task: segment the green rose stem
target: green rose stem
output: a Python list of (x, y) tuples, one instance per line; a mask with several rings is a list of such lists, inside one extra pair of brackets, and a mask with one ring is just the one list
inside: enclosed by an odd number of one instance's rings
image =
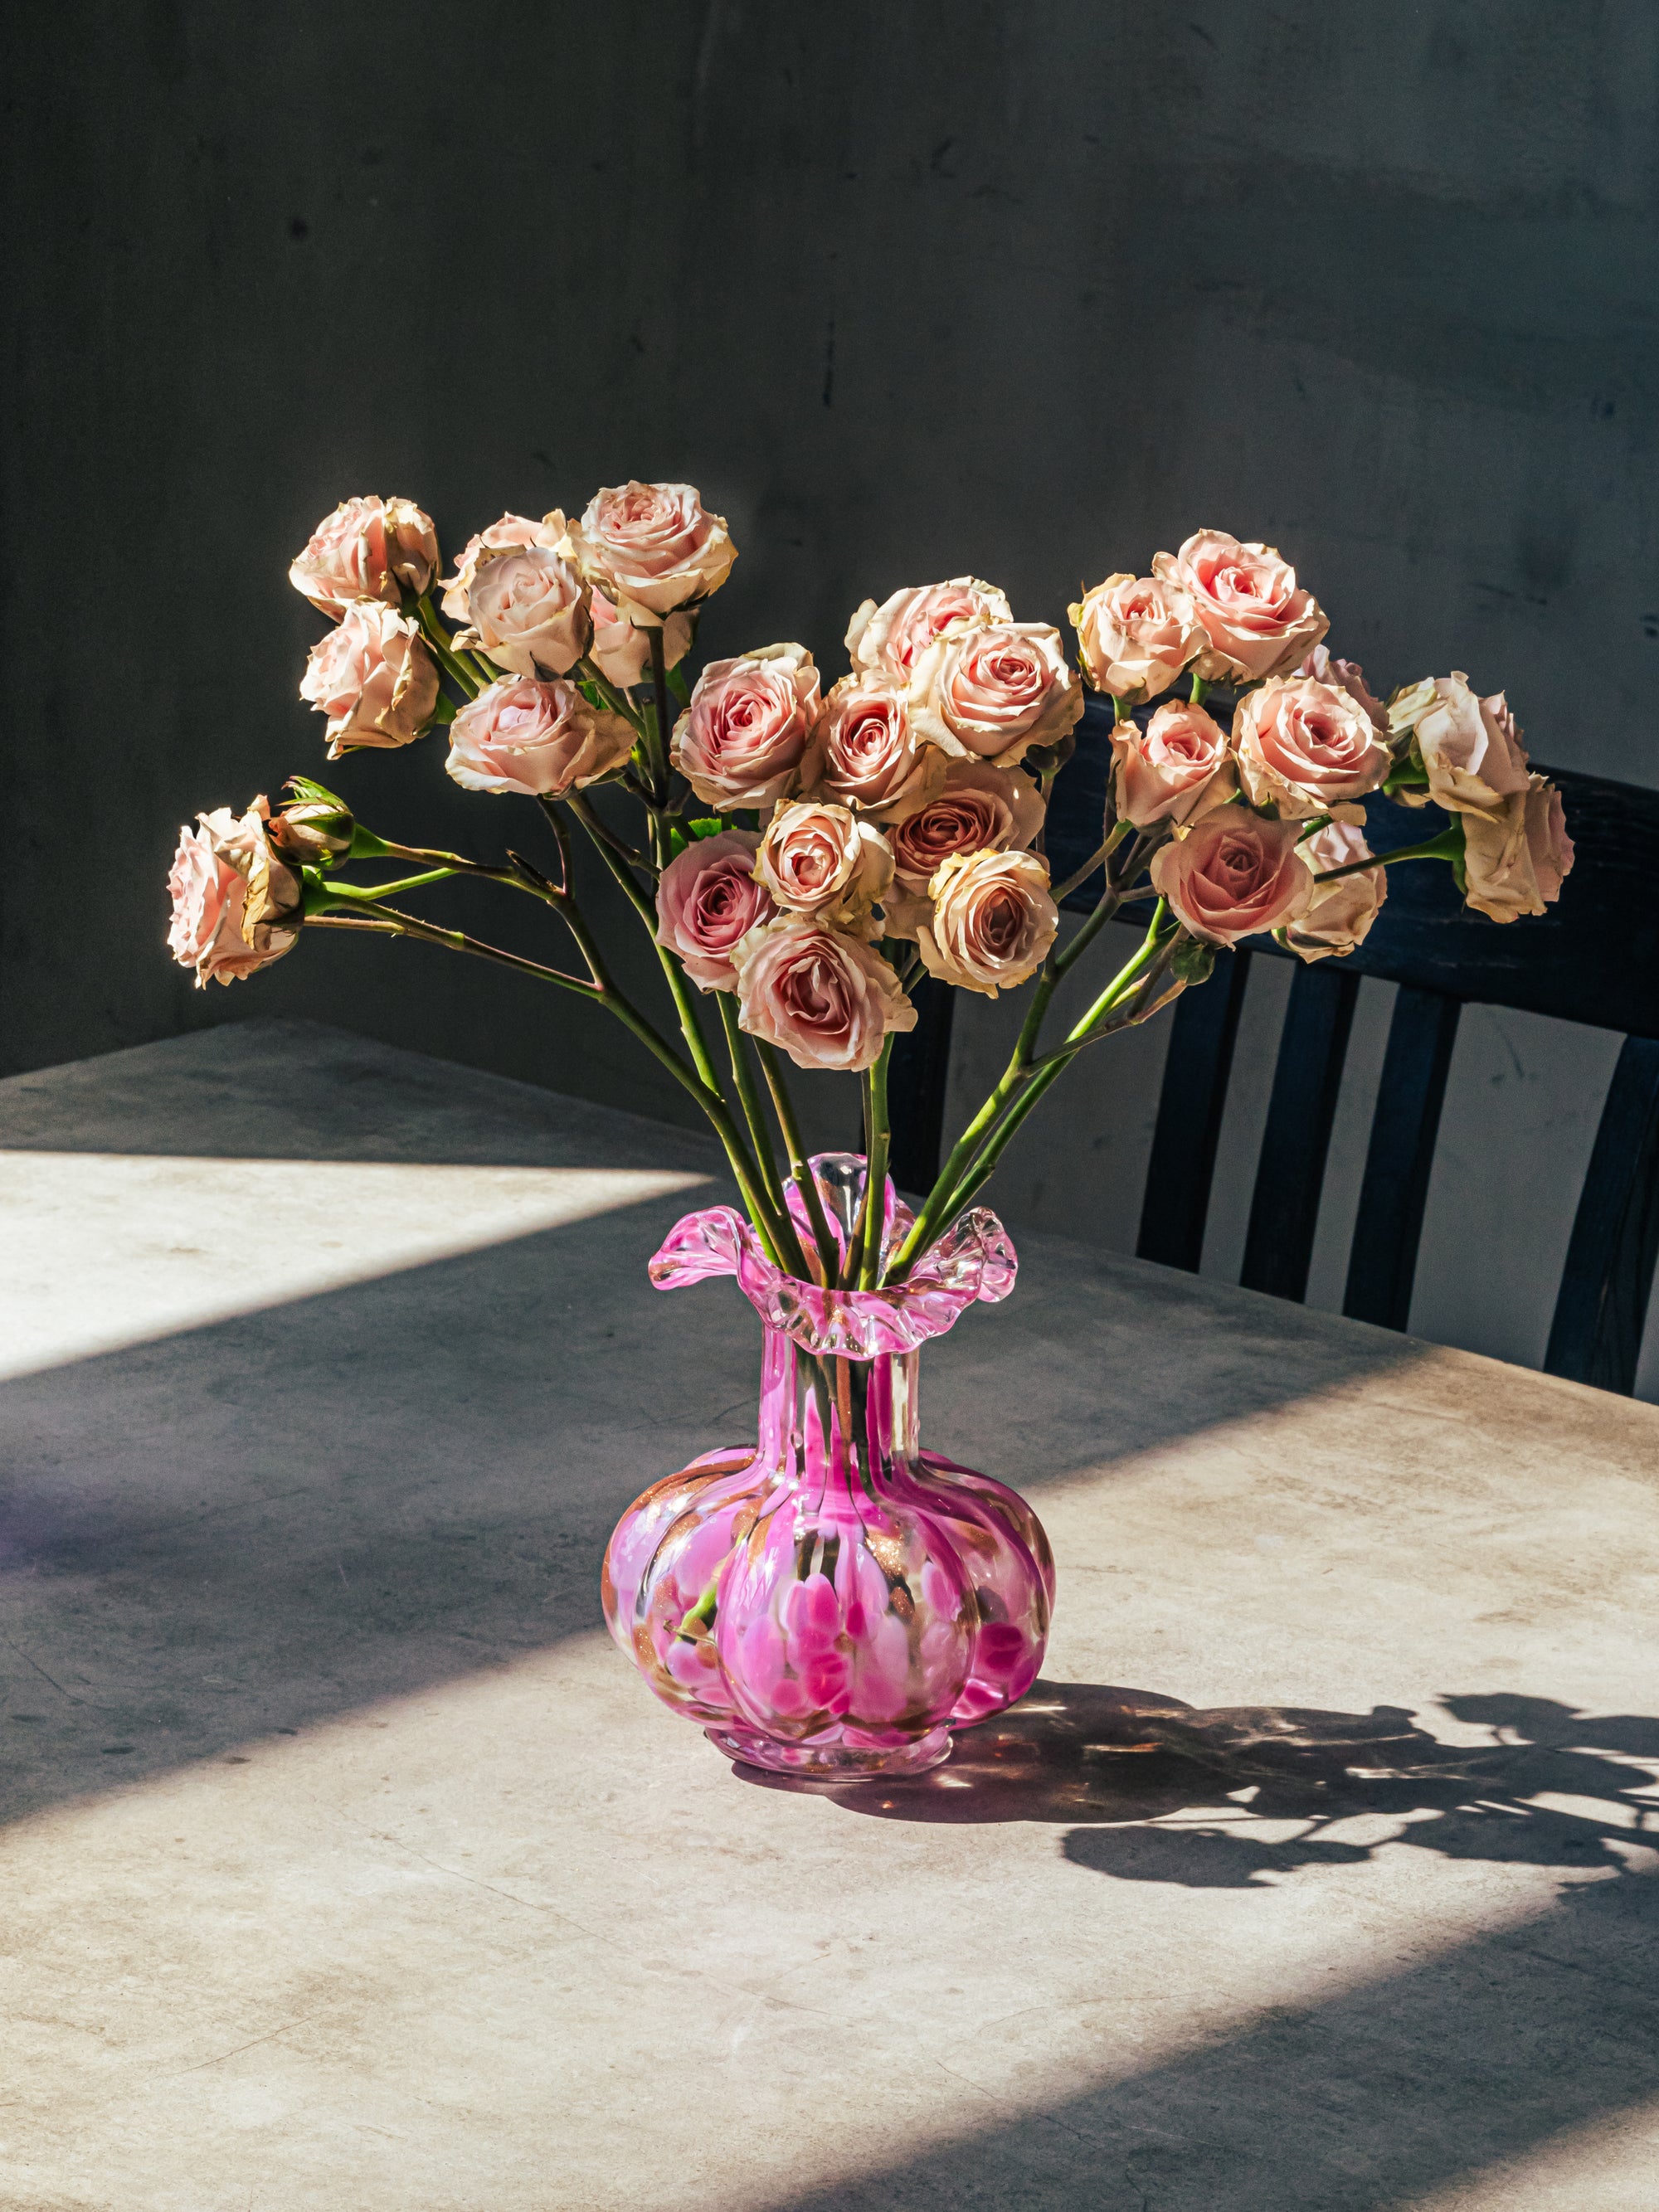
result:
[(1316, 874), (1315, 881), (1327, 884), (1379, 866), (1390, 866), (1401, 861), (1420, 859), (1443, 859), (1455, 866), (1462, 860), (1465, 847), (1464, 832), (1461, 820), (1454, 820), (1448, 829), (1434, 839), (1348, 863)]
[(421, 629), (446, 672), (456, 682), (469, 701), (477, 698), (493, 678), (486, 678), (475, 667), (454, 651), (448, 632), (442, 628), (428, 592), (422, 593), (413, 605)]
[(647, 629), (653, 673), (656, 726), (656, 755), (653, 778), (656, 806), (661, 808), (665, 799), (668, 785), (671, 750), (671, 722), (664, 629), (660, 623)]
[(791, 1177), (803, 1197), (822, 1268), (821, 1280), (827, 1285), (836, 1281), (839, 1262), (839, 1246), (830, 1224), (816, 1178), (810, 1167), (798, 1119), (775, 1048), (757, 1038), (754, 1047), (770, 1093), (789, 1161)]
[(883, 1257), (881, 1249), (885, 1213), (885, 1190), (890, 1134), (887, 1086), (892, 1039), (891, 1033), (884, 1041), (881, 1054), (864, 1077), (866, 1158), (866, 1183), (854, 1238), (849, 1249), (846, 1282), (849, 1287), (870, 1291), (876, 1286)]
[(738, 1024), (736, 1004), (729, 993), (718, 992), (714, 994), (726, 1042), (732, 1072), (750, 1133), (751, 1146), (770, 1200), (781, 1214), (787, 1212), (783, 1189), (760, 1095)]

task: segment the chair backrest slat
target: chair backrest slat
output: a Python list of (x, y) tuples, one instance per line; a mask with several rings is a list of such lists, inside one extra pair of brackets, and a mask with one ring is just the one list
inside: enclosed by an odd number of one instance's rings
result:
[(1183, 993), (1174, 1009), (1137, 1246), (1137, 1255), (1196, 1273), (1200, 1265), (1214, 1166), (1237, 1034), (1248, 979), (1250, 953), (1241, 950), (1218, 953), (1215, 973), (1202, 988)]
[(1630, 1395), (1634, 1387), (1644, 1321), (1659, 1249), (1659, 1044), (1644, 1038), (1626, 1038), (1610, 1085), (1575, 1222), (1544, 1364), (1546, 1371)]
[(1248, 1288), (1298, 1301), (1305, 1295), (1325, 1167), (1359, 980), (1332, 959), (1299, 967), (1292, 978), (1254, 1189), (1240, 1280)]
[(1461, 1011), (1457, 1000), (1404, 986), (1398, 990), (1372, 1120), (1366, 1163), (1352, 1237), (1343, 1310), (1348, 1316), (1403, 1332), (1407, 1327), (1416, 1263), (1437, 1132)]

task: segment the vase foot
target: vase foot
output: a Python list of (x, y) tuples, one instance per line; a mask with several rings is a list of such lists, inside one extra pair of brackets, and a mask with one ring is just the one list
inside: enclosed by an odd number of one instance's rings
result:
[(732, 1759), (767, 1771), (805, 1778), (846, 1782), (920, 1774), (948, 1759), (952, 1746), (949, 1731), (942, 1726), (897, 1746), (877, 1747), (840, 1741), (822, 1744), (784, 1742), (757, 1730), (738, 1727), (706, 1729), (708, 1740)]

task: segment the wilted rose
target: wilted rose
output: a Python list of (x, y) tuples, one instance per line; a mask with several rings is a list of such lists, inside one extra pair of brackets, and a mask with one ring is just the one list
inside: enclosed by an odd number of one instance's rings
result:
[(1206, 681), (1225, 678), (1253, 682), (1293, 666), (1321, 640), (1328, 626), (1328, 618), (1308, 591), (1297, 585), (1294, 569), (1273, 549), (1257, 542), (1243, 543), (1223, 531), (1201, 530), (1188, 538), (1176, 556), (1160, 552), (1153, 562), (1155, 575), (1187, 593), (1209, 643), (1196, 663), (1196, 673)]
[(1083, 699), (1080, 682), (1066, 662), (1059, 631), (1044, 624), (1006, 623), (946, 633), (920, 655), (907, 696), (915, 735), (954, 757), (980, 757), (1006, 768), (1015, 765), (1031, 747), (1054, 744), (1069, 732), (1082, 714)]
[(177, 963), (194, 969), (198, 988), (216, 979), (224, 985), (251, 975), (285, 954), (297, 940), (302, 920), (302, 894), (299, 876), (272, 850), (268, 836), (269, 804), (261, 795), (241, 818), (225, 807), (198, 814), (198, 827), (185, 826), (167, 881), (173, 915), (167, 941)]
[(736, 949), (741, 1028), (786, 1052), (799, 1066), (860, 1073), (875, 1064), (888, 1033), (912, 1030), (917, 1017), (891, 966), (860, 939), (826, 927), (812, 917), (789, 915), (750, 932)]
[(1188, 594), (1162, 577), (1139, 578), (1123, 573), (1111, 575), (1068, 609), (1087, 674), (1096, 689), (1135, 704), (1162, 696), (1208, 643)]
[(346, 608), (337, 625), (312, 648), (299, 694), (326, 716), (330, 759), (355, 749), (400, 747), (419, 737), (430, 722), (439, 696), (440, 672), (415, 621), (381, 602), (360, 599)]
[(724, 811), (742, 807), (768, 808), (802, 784), (804, 763), (821, 708), (818, 675), (809, 651), (797, 643), (784, 643), (707, 665), (693, 689), (688, 708), (673, 729), (672, 745), (673, 763), (687, 778), (701, 799)]
[(1241, 780), (1252, 803), (1275, 805), (1281, 815), (1304, 819), (1351, 803), (1381, 787), (1392, 763), (1389, 750), (1364, 708), (1344, 688), (1310, 678), (1273, 679), (1241, 698), (1234, 716), (1233, 738)]
[(491, 553), (536, 545), (556, 550), (566, 533), (567, 525), (562, 511), (554, 510), (539, 521), (509, 513), (468, 540), (452, 577), (440, 580), (444, 592), (440, 605), (453, 622), (464, 623), (471, 619), (467, 600), (480, 560)]
[(811, 800), (780, 804), (761, 842), (757, 874), (778, 907), (866, 934), (878, 933), (871, 921), (871, 909), (891, 881), (893, 861), (888, 842), (873, 825), (842, 806)]
[(1386, 897), (1386, 868), (1381, 865), (1325, 884), (1316, 880), (1321, 872), (1343, 867), (1372, 855), (1361, 830), (1351, 824), (1332, 821), (1303, 841), (1297, 849), (1316, 878), (1305, 912), (1287, 925), (1284, 942), (1307, 963), (1334, 955), (1346, 956), (1364, 939)]
[(936, 747), (919, 745), (911, 727), (905, 694), (883, 676), (861, 672), (838, 680), (827, 696), (817, 737), (817, 787), (823, 796), (891, 823), (916, 811), (938, 792), (945, 764)]
[(691, 843), (663, 870), (657, 895), (658, 941), (678, 955), (689, 977), (703, 991), (736, 989), (735, 950), (750, 931), (773, 918), (777, 910), (763, 884), (756, 878), (756, 857), (761, 841), (757, 835), (732, 830)]
[(337, 618), (355, 599), (374, 599), (398, 607), (405, 590), (417, 596), (427, 591), (440, 564), (435, 530), (429, 518), (410, 501), (395, 498), (387, 502), (370, 495), (345, 501), (319, 525), (289, 571), (291, 584), (320, 611)]
[(1559, 792), (1544, 777), (1533, 775), (1523, 791), (1509, 793), (1494, 810), (1463, 809), (1467, 904), (1498, 922), (1508, 922), (1523, 915), (1541, 915), (1556, 899), (1574, 861), (1574, 846), (1567, 833)]
[(591, 707), (575, 687), (566, 682), (503, 677), (459, 713), (450, 726), (450, 752), (445, 766), (451, 777), (464, 787), (501, 794), (558, 797), (599, 780), (621, 767), (633, 748), (634, 731), (623, 716)]
[[(1528, 757), (1503, 692), (1478, 699), (1461, 671), (1447, 678), (1425, 679), (1393, 696), (1389, 708), (1389, 727), (1397, 738), (1413, 731), (1428, 778), (1427, 799), (1454, 812), (1489, 810), (1528, 788)], [(1410, 803), (1425, 804), (1424, 794), (1406, 792), (1400, 795)]]
[(1378, 732), (1386, 737), (1389, 730), (1388, 711), (1366, 686), (1362, 666), (1357, 663), (1333, 657), (1322, 643), (1315, 647), (1297, 667), (1297, 675), (1341, 688), (1363, 708)]
[(681, 483), (651, 484), (634, 481), (596, 493), (578, 522), (570, 525), (562, 549), (590, 586), (602, 592), (624, 618), (644, 628), (659, 625), (672, 611), (708, 598), (724, 583), (737, 555), (723, 518), (707, 513), (695, 488)]
[[(624, 690), (641, 682), (650, 664), (650, 631), (626, 622), (600, 591), (593, 590), (589, 601), (592, 629), (588, 655), (608, 682)], [(673, 613), (659, 627), (666, 669), (677, 665), (684, 657), (691, 644), (692, 627), (690, 617)]]
[(918, 944), (928, 972), (951, 984), (991, 997), (1024, 982), (1042, 963), (1058, 931), (1058, 910), (1050, 892), (1047, 860), (1031, 852), (987, 852), (955, 856), (945, 862), (931, 882), (932, 915), (918, 930)]
[(1143, 731), (1132, 719), (1118, 722), (1111, 733), (1115, 757), (1113, 788), (1116, 815), (1140, 829), (1164, 820), (1181, 825), (1237, 796), (1237, 781), (1224, 733), (1202, 707), (1172, 700), (1157, 709)]
[(1242, 805), (1231, 804), (1206, 816), (1176, 842), (1162, 848), (1152, 860), (1152, 882), (1195, 938), (1213, 945), (1231, 945), (1244, 936), (1276, 928), (1302, 915), (1312, 898), (1312, 873), (1297, 851), (1297, 822), (1265, 820)]
[(853, 617), (844, 642), (855, 669), (879, 674), (902, 687), (908, 685), (918, 659), (939, 636), (957, 629), (1012, 622), (1012, 609), (1002, 591), (973, 576), (962, 576), (939, 584), (900, 590), (878, 607), (873, 599), (866, 599)]
[(458, 649), (481, 649), (498, 667), (523, 677), (543, 679), (568, 673), (586, 649), (591, 627), (584, 586), (574, 567), (550, 548), (538, 544), (483, 552), (477, 560), (468, 597), (471, 626), (458, 633), (454, 641)]

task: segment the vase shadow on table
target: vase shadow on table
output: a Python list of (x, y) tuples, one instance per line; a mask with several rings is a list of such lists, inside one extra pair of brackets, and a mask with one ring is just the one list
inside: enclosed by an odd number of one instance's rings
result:
[[(1255, 1887), (1308, 1865), (1358, 1865), (1399, 1842), (1455, 1860), (1534, 1864), (1622, 1875), (1632, 1870), (1619, 1845), (1658, 1845), (1659, 1717), (1587, 1716), (1553, 1698), (1509, 1693), (1444, 1697), (1439, 1701), (1454, 1718), (1492, 1731), (1487, 1744), (1442, 1744), (1405, 1709), (1379, 1705), (1364, 1715), (1274, 1705), (1199, 1709), (1154, 1693), (1109, 1686), (1042, 1681), (1008, 1714), (957, 1736), (950, 1760), (924, 1776), (884, 1784), (827, 1784), (735, 1767), (744, 1782), (787, 1792), (823, 1796), (869, 1818), (954, 1825), (1034, 1821), (1070, 1826), (1063, 1853), (1071, 1863), (1121, 1879), (1204, 1888)], [(1374, 1840), (1330, 1832), (1366, 1814), (1404, 1823)], [(1593, 1802), (1595, 1811), (1570, 1812), (1534, 1802), (1545, 1795)], [(1297, 1821), (1302, 1832), (1287, 1839), (1255, 1832)]]

